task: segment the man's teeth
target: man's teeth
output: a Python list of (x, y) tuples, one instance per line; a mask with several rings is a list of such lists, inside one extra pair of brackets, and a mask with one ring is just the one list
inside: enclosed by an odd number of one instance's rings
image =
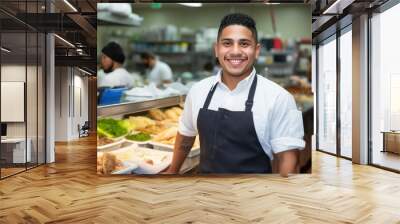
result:
[(233, 64), (239, 64), (244, 60), (232, 59), (230, 60), (229, 61)]

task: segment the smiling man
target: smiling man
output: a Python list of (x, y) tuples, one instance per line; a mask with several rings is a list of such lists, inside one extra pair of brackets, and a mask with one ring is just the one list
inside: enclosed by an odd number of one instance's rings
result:
[(258, 43), (256, 25), (252, 18), (244, 14), (234, 13), (224, 17), (221, 22), (216, 43), (214, 47), (215, 53), (222, 68), (216, 76), (207, 78), (194, 85), (187, 96), (184, 111), (179, 124), (179, 132), (176, 139), (172, 164), (166, 172), (172, 174), (178, 173), (193, 144), (196, 135), (199, 134), (200, 140), (200, 173), (272, 173), (271, 162), (275, 153), (279, 158), (279, 171), (283, 177), (295, 172), (297, 163), (297, 150), (304, 148), (302, 114), (297, 109), (294, 99), (284, 88), (257, 74), (253, 66), (260, 53), (260, 44)]

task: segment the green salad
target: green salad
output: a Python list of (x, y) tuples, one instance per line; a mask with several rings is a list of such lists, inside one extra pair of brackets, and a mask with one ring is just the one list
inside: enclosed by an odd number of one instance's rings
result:
[(140, 133), (129, 135), (125, 137), (126, 139), (134, 141), (147, 141), (151, 139), (151, 136), (149, 134), (143, 133), (140, 132)]
[(128, 133), (128, 129), (125, 122), (121, 120), (117, 120), (110, 118), (105, 118), (103, 119), (99, 119), (97, 122), (97, 132), (100, 137), (103, 136), (110, 138), (116, 138), (127, 134)]

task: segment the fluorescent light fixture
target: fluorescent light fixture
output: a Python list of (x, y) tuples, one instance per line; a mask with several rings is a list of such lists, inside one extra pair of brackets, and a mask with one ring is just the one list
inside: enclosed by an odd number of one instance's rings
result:
[(276, 3), (266, 2), (263, 4), (272, 5), (279, 5), (281, 3)]
[(202, 5), (202, 3), (178, 3), (178, 4), (190, 7), (201, 7)]
[(82, 69), (78, 67), (78, 71), (79, 70), (84, 73), (88, 75), (93, 75), (87, 71)]
[(74, 45), (65, 39), (60, 36), (56, 34), (53, 35), (65, 43), (73, 48), (75, 48), (75, 45)]
[(78, 12), (78, 10), (69, 2), (67, 1), (69, 0), (64, 0), (65, 4), (67, 4), (73, 11)]
[(2, 47), (0, 48), (2, 52), (3, 51), (7, 53), (10, 53), (12, 51), (6, 48)]
[(343, 13), (343, 10), (354, 2), (356, 0), (337, 0), (325, 10), (324, 11), (322, 14), (339, 14)]

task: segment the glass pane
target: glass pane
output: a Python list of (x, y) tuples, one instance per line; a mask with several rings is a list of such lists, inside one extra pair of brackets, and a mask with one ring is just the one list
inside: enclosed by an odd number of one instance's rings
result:
[(38, 76), (38, 66), (37, 68), (38, 60), (38, 48), (37, 50), (38, 42), (38, 36), (36, 32), (27, 33), (28, 42), (28, 52), (27, 75), (27, 112), (27, 134), (28, 150), (30, 147), (30, 162), (28, 159), (28, 168), (32, 167), (37, 165), (38, 155), (37, 131), (38, 123), (37, 114), (38, 92), (37, 84)]
[(380, 14), (375, 15), (372, 19), (372, 72), (371, 88), (372, 96), (371, 104), (372, 134), (372, 163), (393, 169), (400, 170), (400, 113), (399, 109), (400, 81), (400, 64), (398, 61), (398, 53), (400, 50), (400, 45), (398, 41), (400, 37), (400, 33), (395, 29), (400, 18), (400, 3), (392, 8)]
[(39, 57), (38, 70), (38, 126), (38, 164), (42, 164), (45, 163), (45, 69), (44, 71), (46, 55), (45, 50), (45, 34), (39, 34), (38, 57)]
[[(316, 45), (313, 45), (312, 48), (312, 87), (312, 91), (315, 95), (316, 91), (316, 82), (317, 70), (316, 72), (317, 64), (317, 50)], [(317, 114), (317, 106), (314, 106), (313, 127), (314, 132), (312, 138), (312, 149), (315, 150), (316, 148), (316, 138), (317, 126), (316, 117), (318, 116), (314, 116)], [(314, 96), (313, 105), (317, 105), (317, 100)]]
[(341, 131), (341, 155), (347, 157), (352, 158), (352, 32), (350, 31), (340, 36), (340, 88), (340, 109)]
[(7, 51), (1, 50), (1, 65), (1, 119), (3, 126), (3, 130), (1, 143), (2, 171), (2, 177), (6, 176), (25, 170), (25, 164), (27, 160), (30, 161), (30, 151), (26, 152), (26, 136), (25, 109), (26, 69), (26, 37), (25, 33), (1, 33), (1, 43), (2, 47), (7, 49)]
[(318, 111), (319, 115), (318, 142), (318, 149), (332, 153), (336, 153), (336, 41), (332, 39), (332, 41), (320, 46), (318, 50), (318, 90)]

